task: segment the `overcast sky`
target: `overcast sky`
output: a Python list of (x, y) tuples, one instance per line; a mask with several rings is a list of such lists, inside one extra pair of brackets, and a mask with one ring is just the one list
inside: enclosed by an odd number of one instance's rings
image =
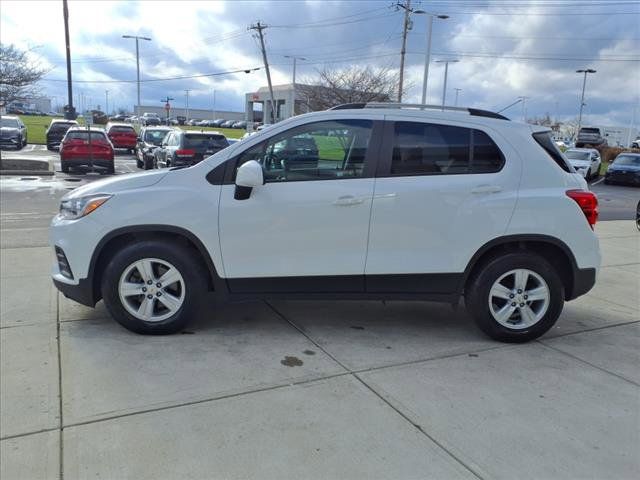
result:
[[(393, 1), (268, 1), (69, 1), (74, 96), (82, 92), (92, 105), (105, 105), (105, 90), (109, 90), (110, 105), (131, 110), (136, 98), (136, 83), (80, 83), (84, 81), (136, 80), (134, 41), (121, 38), (123, 34), (151, 36), (152, 42), (140, 42), (142, 80), (216, 73), (263, 66), (259, 46), (246, 27), (258, 20), (268, 25), (266, 40), (273, 84), (291, 83), (292, 63), (285, 55), (305, 57), (298, 62), (297, 81), (309, 78), (326, 63), (337, 68), (352, 65), (399, 66), (403, 12), (392, 7)], [(629, 126), (635, 111), (635, 125), (640, 121), (640, 2), (592, 0), (462, 0), (456, 1), (414, 0), (411, 7), (449, 15), (449, 20), (434, 20), (432, 60), (456, 59), (460, 62), (449, 66), (448, 104), (454, 104), (455, 88), (460, 88), (459, 105), (499, 110), (525, 95), (527, 117), (549, 114), (565, 120), (577, 117), (583, 78), (574, 70), (589, 67), (598, 71), (587, 79), (585, 123)], [(43, 93), (55, 97), (59, 104), (66, 103), (66, 79), (62, 1), (1, 1), (0, 41), (32, 50), (34, 58), (51, 70), (41, 84)], [(170, 95), (176, 108), (184, 105), (186, 89), (190, 89), (190, 107), (212, 109), (215, 89), (217, 110), (244, 110), (244, 94), (267, 84), (263, 69), (256, 72), (142, 83), (142, 104), (160, 105), (160, 99)], [(426, 15), (412, 15), (413, 27), (408, 36), (406, 74), (412, 86), (404, 100), (419, 102), (426, 47)], [(431, 63), (428, 94), (429, 104), (441, 102), (444, 67), (439, 63)], [(522, 119), (522, 106), (517, 105), (504, 112), (513, 119)]]

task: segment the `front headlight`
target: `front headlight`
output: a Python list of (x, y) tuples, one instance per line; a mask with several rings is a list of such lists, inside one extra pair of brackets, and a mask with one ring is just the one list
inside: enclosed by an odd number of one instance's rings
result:
[(113, 195), (103, 194), (95, 194), (81, 197), (64, 200), (61, 200), (59, 216), (64, 219), (71, 220), (83, 217), (94, 211), (106, 202)]

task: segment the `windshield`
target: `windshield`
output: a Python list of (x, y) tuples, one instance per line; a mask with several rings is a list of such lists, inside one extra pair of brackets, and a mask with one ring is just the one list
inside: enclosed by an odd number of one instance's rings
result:
[(640, 155), (620, 155), (615, 159), (613, 163), (616, 165), (629, 165), (640, 166)]
[(225, 136), (219, 135), (203, 135), (200, 134), (196, 135), (185, 135), (185, 148), (204, 148), (221, 149), (227, 147), (228, 143)]
[(590, 158), (590, 153), (588, 152), (576, 151), (572, 151), (570, 150), (565, 152), (565, 156), (569, 159), (578, 160), (589, 160)]
[(582, 128), (580, 131), (580, 133), (594, 134), (598, 134), (600, 133), (599, 129), (595, 128)]
[(16, 119), (6, 118), (2, 118), (1, 121), (1, 127), (13, 128), (17, 128), (19, 127), (18, 122)]
[(167, 130), (147, 130), (144, 137), (144, 141), (156, 145), (161, 145), (163, 139), (164, 139), (168, 132)]

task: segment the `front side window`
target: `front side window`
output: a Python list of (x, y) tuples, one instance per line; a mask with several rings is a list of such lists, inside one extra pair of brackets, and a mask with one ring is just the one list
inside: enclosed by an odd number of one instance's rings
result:
[(412, 122), (396, 122), (394, 126), (394, 138), (391, 168), (390, 175), (401, 176), (451, 174), (490, 173), (499, 171), (504, 163), (504, 157), (497, 146), (486, 133), (478, 130), (454, 126)]
[(369, 120), (335, 120), (304, 125), (277, 135), (257, 145), (242, 153), (237, 162), (237, 167), (249, 160), (256, 160), (264, 167), (265, 182), (302, 181), (353, 178), (362, 177), (364, 173), (365, 159), (371, 136), (373, 122)]

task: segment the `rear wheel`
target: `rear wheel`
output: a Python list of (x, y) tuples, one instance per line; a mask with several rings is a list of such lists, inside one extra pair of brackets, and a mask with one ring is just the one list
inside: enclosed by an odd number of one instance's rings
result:
[(544, 334), (555, 324), (562, 310), (564, 302), (564, 286), (557, 272), (546, 259), (536, 254), (525, 252), (507, 254), (493, 259), (484, 264), (469, 281), (465, 289), (465, 301), (470, 314), (474, 317), (478, 327), (490, 337), (500, 341), (518, 343), (532, 340)]
[(170, 334), (182, 330), (195, 315), (206, 291), (206, 277), (201, 265), (187, 248), (173, 243), (153, 241), (143, 241), (127, 246), (116, 254), (109, 263), (103, 275), (101, 288), (105, 303), (112, 316), (124, 327), (137, 333), (148, 334)]
[(16, 145), (16, 150), (20, 150), (24, 147), (24, 143), (22, 138), (20, 138), (19, 137), (18, 142)]

